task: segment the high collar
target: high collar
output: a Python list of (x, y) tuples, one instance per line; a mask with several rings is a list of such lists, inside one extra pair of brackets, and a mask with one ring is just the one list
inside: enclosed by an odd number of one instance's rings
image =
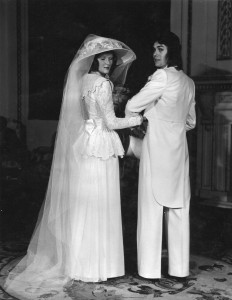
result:
[(95, 71), (90, 73), (93, 74), (98, 75), (107, 79), (109, 79), (109, 75), (107, 74), (104, 75), (102, 74), (98, 71)]

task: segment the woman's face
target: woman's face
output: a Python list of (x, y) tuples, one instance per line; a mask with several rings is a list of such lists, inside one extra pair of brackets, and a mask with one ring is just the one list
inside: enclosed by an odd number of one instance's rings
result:
[(168, 51), (168, 49), (166, 45), (155, 42), (153, 48), (154, 46), (153, 59), (154, 57), (155, 66), (158, 68), (165, 68), (167, 65), (168, 61), (167, 57)]
[(112, 53), (104, 53), (97, 58), (99, 64), (98, 71), (102, 74), (104, 75), (109, 74), (111, 68), (113, 63), (114, 58)]

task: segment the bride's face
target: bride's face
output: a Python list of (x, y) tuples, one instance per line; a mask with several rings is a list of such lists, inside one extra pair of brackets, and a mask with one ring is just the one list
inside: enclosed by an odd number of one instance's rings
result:
[(113, 63), (114, 58), (112, 53), (104, 53), (97, 58), (98, 62), (99, 65), (98, 70), (101, 74), (105, 74), (103, 75), (109, 74), (111, 68)]

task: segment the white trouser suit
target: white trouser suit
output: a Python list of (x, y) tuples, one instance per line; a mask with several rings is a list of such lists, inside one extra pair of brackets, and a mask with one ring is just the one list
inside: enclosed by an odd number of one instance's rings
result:
[[(155, 198), (153, 193), (151, 181), (151, 166), (148, 153), (146, 137), (145, 137), (140, 165), (138, 205), (138, 217), (137, 238), (138, 260), (138, 272), (140, 276), (147, 278), (161, 278), (161, 272), (162, 236), (162, 232), (164, 229), (167, 242), (169, 265), (168, 273), (173, 276), (184, 277), (189, 275), (189, 206), (190, 198), (187, 194), (185, 205), (183, 208), (168, 208), (164, 214), (164, 206), (158, 203)], [(163, 230), (163, 216), (165, 216), (165, 227)]]
[(182, 71), (178, 71), (173, 67), (160, 69), (155, 72), (142, 90), (128, 102), (126, 108), (126, 114), (137, 113), (145, 110), (144, 114), (148, 120), (148, 126), (146, 135), (143, 141), (140, 165), (139, 178), (138, 213), (138, 229), (137, 233), (138, 251), (138, 269), (139, 275), (148, 278), (161, 278), (162, 232), (164, 206), (168, 208), (165, 214), (165, 225), (168, 248), (169, 260), (169, 275), (183, 277), (189, 275), (189, 209), (190, 195), (189, 172), (189, 162), (188, 149), (186, 137), (186, 131), (194, 128), (196, 123), (195, 108), (195, 89), (193, 81)]

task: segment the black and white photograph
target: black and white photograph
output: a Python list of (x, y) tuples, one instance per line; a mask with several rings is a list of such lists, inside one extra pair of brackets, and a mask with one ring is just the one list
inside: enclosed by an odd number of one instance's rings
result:
[(232, 0), (0, 0), (0, 300), (128, 300), (133, 299), (188, 300), (232, 300)]

